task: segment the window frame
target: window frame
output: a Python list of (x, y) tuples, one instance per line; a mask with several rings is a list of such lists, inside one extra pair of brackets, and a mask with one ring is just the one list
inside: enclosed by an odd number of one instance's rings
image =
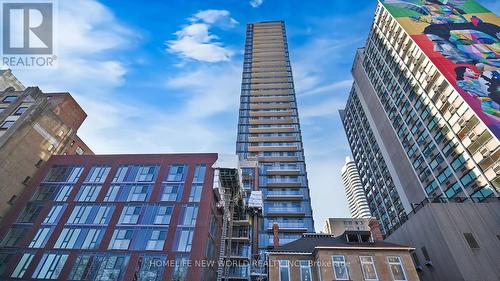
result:
[[(377, 270), (375, 264), (373, 256), (359, 256), (360, 263), (363, 275), (363, 279), (367, 281), (378, 281), (379, 279)], [(364, 264), (368, 264), (372, 266), (375, 274), (375, 279), (369, 279), (367, 278), (365, 270), (363, 266)], [(363, 258), (370, 258), (370, 262), (365, 262), (364, 263)]]
[[(287, 281), (291, 281), (290, 262), (288, 260), (278, 260), (278, 271), (279, 281)], [(284, 268), (287, 270), (287, 279), (285, 280), (282, 277), (281, 269)], [(286, 263), (286, 266), (282, 265), (282, 263)]]
[[(397, 281), (407, 281), (408, 279), (405, 271), (403, 262), (400, 256), (387, 256), (386, 258), (389, 266), (389, 270), (390, 270), (392, 276), (392, 280)], [(397, 266), (399, 265), (403, 274), (404, 279), (396, 279), (394, 275), (394, 273), (392, 269), (392, 265), (396, 265)], [(395, 258), (399, 261), (397, 262), (392, 262), (391, 263), (390, 258)]]
[[(334, 274), (335, 280), (350, 280), (349, 271), (347, 263), (347, 261), (344, 255), (332, 255), (332, 269)], [(339, 264), (344, 266), (345, 268), (346, 276), (345, 278), (341, 277), (338, 277), (337, 274), (335, 266), (335, 264)], [(343, 261), (335, 261), (334, 258), (337, 257), (341, 257)]]

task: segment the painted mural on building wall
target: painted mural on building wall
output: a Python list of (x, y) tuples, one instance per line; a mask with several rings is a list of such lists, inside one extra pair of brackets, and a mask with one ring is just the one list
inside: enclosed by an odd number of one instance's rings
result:
[(498, 138), (500, 137), (500, 18), (473, 0), (386, 0), (382, 2), (386, 8), (398, 21), (407, 32), (452, 84), (478, 115)]

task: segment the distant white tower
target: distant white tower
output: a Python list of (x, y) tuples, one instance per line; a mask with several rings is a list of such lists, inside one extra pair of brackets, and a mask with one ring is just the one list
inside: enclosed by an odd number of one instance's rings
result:
[(350, 211), (353, 218), (370, 218), (371, 216), (366, 197), (362, 186), (361, 181), (355, 162), (350, 159), (350, 157), (346, 157), (346, 161), (344, 166), (342, 167), (341, 172), (342, 180), (344, 185)]

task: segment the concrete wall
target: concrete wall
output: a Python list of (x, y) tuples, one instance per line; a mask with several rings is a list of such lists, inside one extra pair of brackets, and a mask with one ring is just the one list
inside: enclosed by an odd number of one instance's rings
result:
[[(414, 247), (422, 268), (420, 275), (422, 281), (440, 281), (444, 280), (463, 281), (498, 281), (500, 277), (500, 242), (498, 236), (500, 232), (500, 200), (489, 203), (431, 203), (423, 207), (404, 224), (388, 237), (386, 241), (409, 245)], [(471, 249), (464, 237), (464, 233), (472, 233), (479, 245), (480, 249)], [(432, 265), (425, 265), (425, 259), (423, 255), (422, 247), (426, 247)]]

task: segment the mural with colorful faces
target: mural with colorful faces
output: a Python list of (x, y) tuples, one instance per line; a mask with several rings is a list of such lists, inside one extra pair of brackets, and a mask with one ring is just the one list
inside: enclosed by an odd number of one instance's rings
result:
[(383, 5), (389, 12), (401, 25), (417, 44), (445, 76), (477, 114), (498, 138), (500, 137), (500, 18), (473, 0), (384, 0)]

